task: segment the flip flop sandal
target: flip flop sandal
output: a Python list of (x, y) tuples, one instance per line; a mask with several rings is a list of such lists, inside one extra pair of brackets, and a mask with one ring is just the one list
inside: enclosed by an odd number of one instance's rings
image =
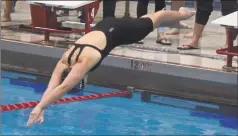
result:
[(171, 45), (172, 44), (171, 41), (166, 38), (159, 38), (161, 39), (157, 39), (156, 42), (156, 43), (164, 45)]
[(177, 49), (182, 50), (188, 50), (199, 49), (199, 48), (191, 46), (192, 45), (181, 45), (184, 46), (188, 46), (186, 48), (182, 47), (177, 47)]

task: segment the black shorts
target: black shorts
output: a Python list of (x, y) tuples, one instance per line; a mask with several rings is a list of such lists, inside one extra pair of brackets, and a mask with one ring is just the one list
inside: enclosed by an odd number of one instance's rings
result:
[(149, 18), (137, 18), (133, 19), (115, 18), (110, 18), (103, 20), (96, 24), (96, 25), (93, 30), (97, 30), (101, 31), (106, 35), (107, 41), (107, 47), (105, 48), (110, 48), (111, 51), (114, 47), (121, 45), (135, 43), (141, 40), (146, 37), (149, 33), (153, 31), (153, 23), (151, 19)]

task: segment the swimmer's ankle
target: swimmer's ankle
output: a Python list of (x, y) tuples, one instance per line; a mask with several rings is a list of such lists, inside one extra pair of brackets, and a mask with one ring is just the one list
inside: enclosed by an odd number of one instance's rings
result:
[(190, 18), (196, 14), (196, 12), (194, 11), (190, 11), (186, 8), (182, 7), (179, 9), (179, 13), (180, 12), (182, 16), (182, 20), (186, 20)]

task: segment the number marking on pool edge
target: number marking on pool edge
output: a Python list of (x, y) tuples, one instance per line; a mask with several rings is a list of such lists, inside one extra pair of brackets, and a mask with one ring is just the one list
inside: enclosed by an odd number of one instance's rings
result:
[(150, 71), (151, 71), (152, 63), (150, 62), (144, 61), (132, 60), (130, 61), (131, 65), (130, 68), (135, 70)]

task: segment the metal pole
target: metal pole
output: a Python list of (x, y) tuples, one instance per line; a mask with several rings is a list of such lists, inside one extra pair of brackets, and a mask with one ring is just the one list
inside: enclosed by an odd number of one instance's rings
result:
[(126, 0), (125, 3), (125, 13), (123, 18), (131, 18), (130, 15), (130, 0)]

